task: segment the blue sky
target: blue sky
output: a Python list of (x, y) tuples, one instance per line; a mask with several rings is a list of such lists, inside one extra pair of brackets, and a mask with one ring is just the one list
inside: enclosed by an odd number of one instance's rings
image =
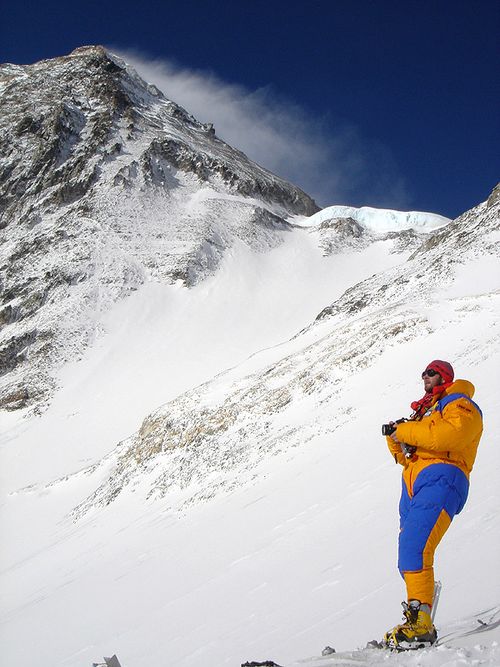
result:
[(500, 2), (487, 0), (433, 0), (312, 0), (295, 3), (267, 0), (205, 2), (200, 0), (115, 2), (39, 2), (18, 0), (3, 5), (0, 21), (0, 61), (23, 64), (64, 54), (83, 44), (102, 44), (134, 59), (142, 75), (163, 84), (164, 92), (203, 120), (213, 120), (218, 134), (266, 166), (299, 184), (323, 204), (374, 205), (432, 211), (453, 217), (485, 199), (499, 178), (499, 66)]

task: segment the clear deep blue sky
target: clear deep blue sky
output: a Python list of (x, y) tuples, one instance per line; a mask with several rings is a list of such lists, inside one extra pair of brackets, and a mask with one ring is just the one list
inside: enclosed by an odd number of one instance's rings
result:
[[(31, 0), (4, 1), (0, 13), (0, 61), (24, 64), (65, 54), (84, 44), (99, 44), (138, 49), (154, 57), (167, 57), (186, 67), (213, 71), (223, 80), (253, 89), (271, 85), (274, 91), (304, 108), (312, 117), (353, 125), (365, 142), (379, 143), (386, 149), (397, 173), (405, 180), (410, 208), (432, 211), (453, 217), (486, 198), (499, 179), (499, 68), (500, 0), (378, 0), (238, 1), (164, 0), (43, 2)], [(353, 192), (349, 202), (355, 205), (368, 204), (361, 191)], [(374, 175), (378, 166), (374, 163), (369, 166)]]

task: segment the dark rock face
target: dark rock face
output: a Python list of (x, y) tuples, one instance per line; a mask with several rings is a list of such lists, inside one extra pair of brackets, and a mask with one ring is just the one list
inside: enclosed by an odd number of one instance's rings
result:
[(351, 217), (335, 217), (322, 222), (319, 227), (320, 243), (325, 255), (329, 255), (334, 254), (340, 250), (344, 250), (348, 247), (357, 248), (367, 245), (372, 241), (372, 235), (367, 233), (366, 229)]
[(125, 63), (100, 47), (83, 47), (66, 56), (28, 66), (2, 65), (0, 71), (0, 408), (20, 407), (38, 401), (52, 390), (51, 368), (80, 354), (96, 334), (96, 315), (147, 280), (181, 281), (190, 286), (215, 269), (233, 238), (239, 238), (261, 250), (275, 246), (288, 226), (284, 218), (296, 214), (311, 214), (319, 210), (314, 201), (299, 189), (272, 174), (217, 138), (213, 128), (200, 123), (174, 102), (167, 100), (157, 88), (146, 83)]
[(332, 219), (323, 221), (320, 226), (320, 230), (332, 230), (337, 235), (348, 237), (359, 238), (363, 235), (364, 229), (360, 224), (350, 217), (344, 218), (332, 218)]
[(488, 207), (492, 206), (498, 203), (500, 199), (500, 183), (496, 185), (487, 201), (487, 203)]
[[(2, 116), (0, 146), (8, 146), (0, 173), (0, 194), (3, 204), (0, 214), (0, 224), (4, 227), (22, 214), (29, 219), (36, 213), (41, 196), (54, 206), (71, 203), (82, 197), (97, 179), (97, 152), (105, 146), (114, 119), (132, 106), (120, 89), (118, 80), (108, 73), (109, 58), (97, 50), (85, 56), (85, 63), (81, 63), (78, 57), (48, 61), (29, 67), (8, 67), (7, 78), (1, 68), (0, 75), (5, 82), (1, 100)], [(19, 200), (26, 196), (25, 206), (19, 212)]]

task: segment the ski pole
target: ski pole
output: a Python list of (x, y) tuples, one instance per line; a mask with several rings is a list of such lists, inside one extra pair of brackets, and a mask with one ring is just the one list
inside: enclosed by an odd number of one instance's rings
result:
[(432, 608), (431, 613), (431, 620), (433, 624), (436, 613), (439, 601), (442, 585), (440, 581), (434, 581), (434, 591)]

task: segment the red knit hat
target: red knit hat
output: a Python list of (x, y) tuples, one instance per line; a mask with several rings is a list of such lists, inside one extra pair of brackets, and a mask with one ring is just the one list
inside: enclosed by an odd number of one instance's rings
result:
[(439, 360), (434, 360), (427, 365), (426, 370), (431, 369), (435, 370), (442, 378), (444, 383), (449, 383), (453, 382), (454, 378), (454, 372), (453, 368), (450, 363), (445, 361)]

